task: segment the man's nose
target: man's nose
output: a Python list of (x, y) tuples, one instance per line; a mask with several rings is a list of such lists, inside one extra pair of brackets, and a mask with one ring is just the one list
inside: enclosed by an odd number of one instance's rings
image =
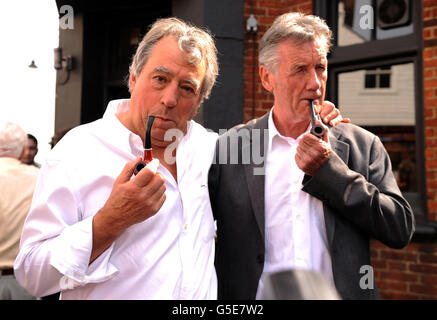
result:
[(321, 87), (321, 80), (316, 70), (311, 70), (311, 71), (309, 74), (309, 78), (307, 82), (307, 89), (312, 91), (316, 91), (320, 89)]
[(168, 108), (172, 108), (176, 106), (177, 105), (179, 92), (178, 88), (178, 84), (171, 82), (163, 91), (161, 102)]

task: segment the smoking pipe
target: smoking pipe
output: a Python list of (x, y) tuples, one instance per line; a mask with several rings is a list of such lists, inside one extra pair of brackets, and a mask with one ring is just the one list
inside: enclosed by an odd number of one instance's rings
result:
[(155, 119), (155, 116), (149, 116), (148, 119), (146, 126), (145, 136), (144, 143), (144, 159), (138, 162), (135, 167), (134, 172), (136, 176), (148, 163), (152, 161), (153, 158), (152, 153), (151, 134), (151, 130), (153, 123)]
[(321, 138), (325, 135), (326, 131), (326, 129), (322, 124), (320, 118), (320, 116), (315, 114), (314, 106), (313, 104), (313, 100), (309, 98), (309, 103), (311, 118), (311, 128), (310, 132), (315, 136), (319, 138)]

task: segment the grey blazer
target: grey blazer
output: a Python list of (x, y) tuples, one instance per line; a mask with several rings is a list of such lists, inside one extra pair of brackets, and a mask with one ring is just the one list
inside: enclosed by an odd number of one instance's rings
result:
[[(329, 129), (329, 141), (334, 152), (313, 177), (305, 176), (302, 185), (304, 191), (323, 201), (326, 228), (332, 261), (333, 276), (336, 288), (343, 299), (378, 299), (377, 289), (361, 289), (359, 280), (364, 276), (360, 271), (361, 266), (370, 265), (369, 238), (377, 239), (391, 248), (402, 248), (408, 244), (414, 231), (414, 217), (410, 206), (403, 197), (393, 176), (389, 157), (378, 137), (363, 129), (351, 124), (342, 123)], [(264, 163), (253, 161), (243, 164), (245, 155), (251, 149), (254, 129), (265, 130), (268, 126), (268, 113), (261, 118), (253, 120), (246, 125), (237, 126), (220, 137), (217, 143), (215, 163), (211, 167), (209, 174), (209, 189), (214, 217), (217, 221), (216, 268), (218, 277), (219, 299), (254, 299), (263, 269), (265, 250), (264, 227), (264, 175), (254, 175), (253, 169), (262, 167)], [(230, 151), (232, 133), (238, 133), (239, 139), (237, 164), (230, 164), (231, 155)], [(264, 156), (267, 149), (268, 140), (261, 134), (261, 155)]]

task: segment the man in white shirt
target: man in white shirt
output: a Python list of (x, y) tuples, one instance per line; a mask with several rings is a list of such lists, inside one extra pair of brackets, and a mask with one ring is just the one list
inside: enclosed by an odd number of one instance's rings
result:
[[(201, 102), (208, 97), (218, 72), (215, 44), (208, 33), (174, 18), (157, 20), (141, 42), (131, 65), (129, 82), (131, 100), (112, 101), (102, 119), (72, 129), (56, 146), (43, 164), (31, 210), (24, 227), (19, 253), (14, 266), (18, 281), (35, 296), (44, 296), (61, 291), (61, 299), (216, 299), (216, 277), (213, 263), (215, 228), (210, 206), (207, 185), (207, 173), (212, 160), (217, 135), (208, 131), (192, 120)], [(144, 151), (144, 137), (148, 115), (156, 116), (151, 133), (154, 158), (160, 159), (156, 174), (147, 168), (133, 176), (135, 165)], [(165, 133), (170, 129), (184, 134), (166, 137)], [(165, 153), (166, 148), (174, 153)]]

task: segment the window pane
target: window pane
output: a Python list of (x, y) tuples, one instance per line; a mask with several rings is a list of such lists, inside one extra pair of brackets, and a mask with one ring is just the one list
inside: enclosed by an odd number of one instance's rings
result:
[(375, 88), (376, 86), (376, 75), (366, 74), (365, 77), (365, 88)]
[(390, 88), (390, 74), (381, 74), (380, 77), (380, 86), (378, 87), (383, 88)]
[(337, 32), (338, 38), (337, 40), (338, 46), (345, 46), (362, 43), (371, 40), (372, 33), (372, 29), (367, 27), (368, 20), (362, 20), (362, 23), (360, 27), (360, 21), (362, 17), (360, 14), (360, 8), (364, 6), (372, 4), (372, 0), (338, 0), (338, 28)]

